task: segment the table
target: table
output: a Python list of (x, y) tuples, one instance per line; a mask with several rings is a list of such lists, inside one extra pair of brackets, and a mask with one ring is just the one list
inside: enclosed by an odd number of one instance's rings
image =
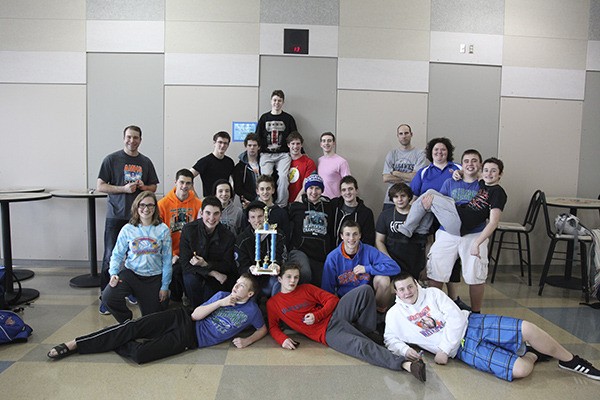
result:
[[(564, 276), (548, 276), (545, 282), (553, 286), (554, 286), (576, 290), (580, 290), (582, 286), (581, 279), (572, 277), (572, 263), (575, 244), (573, 240), (567, 243), (567, 250)], [(571, 214), (576, 216), (579, 209), (600, 209), (600, 200), (596, 199), (592, 199), (572, 197), (547, 197), (546, 202), (548, 206), (560, 208), (568, 208), (570, 213)]]
[(10, 208), (9, 206), (11, 202), (22, 202), (44, 200), (53, 197), (48, 193), (0, 193), (0, 204), (2, 228), (2, 246), (4, 258), (4, 262), (6, 271), (5, 280), (5, 286), (8, 304), (14, 305), (27, 303), (39, 297), (39, 290), (23, 288), (21, 298), (15, 299), (16, 295), (14, 291), (12, 271), (13, 271), (12, 258), (11, 232), (10, 225)]
[[(5, 193), (3, 194), (14, 193), (25, 193), (44, 192), (45, 188), (41, 187), (22, 187), (8, 187), (0, 188), (0, 194)], [(33, 278), (34, 272), (28, 269), (21, 269), (17, 270), (13, 270), (14, 275), (18, 281), (21, 281)]]
[(100, 287), (100, 275), (98, 275), (96, 233), (96, 211), (95, 202), (96, 198), (107, 197), (107, 194), (90, 190), (81, 190), (77, 191), (65, 190), (57, 190), (50, 193), (55, 197), (64, 198), (87, 199), (88, 221), (88, 257), (90, 264), (90, 274), (79, 275), (70, 280), (70, 285), (74, 287), (88, 288), (89, 287)]

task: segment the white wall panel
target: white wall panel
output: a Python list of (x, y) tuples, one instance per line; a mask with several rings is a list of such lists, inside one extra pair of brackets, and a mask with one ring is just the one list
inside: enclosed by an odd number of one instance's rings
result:
[(140, 53), (160, 53), (164, 52), (164, 22), (160, 21), (119, 21), (89, 20), (87, 23), (87, 52), (108, 52), (115, 53), (119, 52)]
[(589, 71), (600, 71), (600, 41), (589, 41), (588, 40), (586, 69)]
[[(476, 34), (449, 32), (438, 32), (432, 31), (430, 36), (431, 40), (430, 47), (430, 61), (448, 63), (471, 64), (496, 65), (502, 65), (503, 35)], [(461, 54), (460, 50), (461, 44), (465, 44), (465, 52)], [(473, 54), (469, 54), (469, 45), (473, 45)]]
[(86, 55), (82, 52), (30, 52), (8, 51), (0, 51), (0, 82), (7, 83), (60, 83), (69, 84), (73, 83), (80, 84), (86, 82)]
[(512, 67), (506, 66), (502, 68), (502, 86), (501, 95), (507, 97), (517, 97), (538, 98), (559, 99), (582, 100), (584, 96), (585, 82), (585, 70), (570, 70)]
[(165, 84), (180, 85), (200, 85), (223, 86), (258, 86), (259, 66), (259, 55), (215, 54), (193, 54), (167, 53), (165, 56)]
[(428, 92), (428, 87), (429, 63), (425, 61), (374, 60), (364, 59), (344, 58), (339, 58), (338, 63), (338, 89), (380, 90), (393, 91), (416, 92)]

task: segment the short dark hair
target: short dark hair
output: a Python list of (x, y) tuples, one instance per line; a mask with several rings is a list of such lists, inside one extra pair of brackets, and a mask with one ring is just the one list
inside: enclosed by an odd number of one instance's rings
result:
[(340, 184), (339, 186), (341, 190), (341, 184), (353, 184), (356, 190), (357, 189), (358, 191), (358, 185), (357, 181), (354, 177), (350, 175), (346, 175), (340, 180)]
[(225, 131), (219, 131), (213, 135), (213, 142), (216, 142), (218, 138), (227, 139), (230, 143), (231, 141), (231, 137), (229, 133)]
[(467, 149), (462, 153), (461, 160), (462, 163), (462, 159), (466, 156), (464, 155), (473, 154), (474, 154), (478, 156), (479, 160), (479, 162), (482, 162), (482, 157), (479, 151), (475, 149)]
[(251, 211), (259, 209), (263, 211), (264, 213), (264, 207), (265, 209), (266, 205), (265, 203), (261, 201), (256, 200), (251, 202), (250, 202), (244, 211), (245, 211), (246, 215), (246, 217), (249, 217), (250, 210)]
[(412, 278), (415, 282), (416, 284), (416, 280), (407, 270), (400, 272), (399, 274), (392, 277), (391, 282), (392, 290), (395, 291), (395, 283), (409, 278)]
[(234, 195), (232, 184), (228, 180), (224, 179), (219, 179), (213, 184), (212, 193), (212, 194), (216, 196), (217, 186), (218, 188), (219, 185), (226, 184), (229, 186), (231, 195), (233, 199)]
[(256, 186), (258, 189), (259, 184), (263, 182), (266, 182), (271, 184), (273, 188), (277, 188), (276, 187), (275, 179), (270, 175), (265, 175), (263, 174), (258, 177), (256, 181)]
[(432, 153), (434, 148), (436, 144), (441, 143), (446, 147), (448, 155), (447, 156), (447, 161), (452, 163), (453, 159), (453, 152), (455, 148), (449, 138), (443, 137), (439, 137), (441, 138), (436, 138), (432, 139), (427, 143), (426, 152), (426, 156), (429, 161), (433, 163), (433, 158)]
[(483, 166), (488, 163), (493, 163), (497, 165), (499, 169), (500, 174), (502, 174), (504, 169), (504, 163), (499, 159), (495, 157), (490, 157), (483, 162), (482, 166)]
[(403, 183), (399, 183), (392, 185), (389, 190), (388, 195), (390, 201), (393, 201), (393, 198), (400, 193), (404, 193), (409, 199), (410, 201), (414, 195), (414, 194), (411, 188), (407, 184)]
[(243, 278), (249, 281), (250, 283), (249, 291), (253, 292), (253, 294), (256, 294), (258, 289), (259, 289), (259, 283), (256, 277), (251, 274), (246, 272), (240, 275), (240, 278)]
[(244, 146), (246, 146), (248, 145), (248, 141), (254, 141), (258, 143), (259, 143), (259, 136), (255, 133), (250, 133), (245, 137), (244, 142)]
[(341, 233), (343, 232), (344, 228), (358, 228), (360, 234), (361, 232), (361, 228), (357, 221), (356, 221), (352, 219), (346, 219), (342, 224), (339, 231)]
[(301, 268), (299, 264), (292, 262), (285, 262), (281, 267), (280, 271), (279, 276), (283, 276), (288, 270), (298, 270), (300, 273), (301, 269)]
[(222, 212), (222, 205), (220, 201), (217, 197), (213, 196), (207, 196), (202, 200), (202, 204), (201, 209), (203, 212), (207, 206), (211, 206), (218, 207)]
[(194, 175), (193, 174), (189, 169), (185, 168), (183, 169), (181, 169), (176, 172), (176, 180), (181, 176), (183, 176), (191, 178), (192, 180), (194, 179)]
[(304, 140), (301, 134), (297, 131), (292, 131), (287, 137), (286, 141), (288, 145), (294, 140), (300, 140), (303, 145), (304, 141)]
[(125, 127), (123, 131), (123, 137), (125, 137), (126, 132), (129, 128), (130, 129), (139, 133), (141, 139), (142, 135), (142, 131), (140, 127), (134, 125), (130, 125), (130, 126)]
[(273, 91), (270, 98), (277, 96), (281, 98), (281, 99), (285, 101), (285, 95), (283, 91), (279, 89)]
[(320, 135), (320, 139), (321, 141), (324, 136), (330, 136), (332, 137), (334, 142), (336, 141), (335, 135), (331, 132), (325, 132)]

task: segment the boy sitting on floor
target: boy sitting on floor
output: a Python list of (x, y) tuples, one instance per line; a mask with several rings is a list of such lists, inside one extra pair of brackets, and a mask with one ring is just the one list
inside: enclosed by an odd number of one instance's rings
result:
[[(532, 372), (535, 362), (553, 357), (558, 359), (560, 368), (576, 372), (596, 380), (600, 380), (600, 371), (586, 360), (570, 353), (546, 332), (530, 322), (504, 316), (470, 313), (460, 309), (447, 295), (437, 288), (421, 288), (410, 274), (404, 272), (394, 278), (392, 282), (397, 299), (395, 305), (387, 312), (384, 338), (385, 344), (392, 353), (404, 357), (410, 361), (420, 360), (421, 354), (408, 344), (415, 345), (435, 354), (435, 363), (446, 364), (449, 358), (457, 358), (477, 369), (494, 374), (499, 378), (509, 381), (527, 376)], [(531, 347), (526, 346), (527, 341)]]

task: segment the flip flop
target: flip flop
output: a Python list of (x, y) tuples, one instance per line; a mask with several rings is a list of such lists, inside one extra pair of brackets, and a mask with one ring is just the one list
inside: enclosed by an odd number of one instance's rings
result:
[(424, 362), (420, 359), (412, 362), (410, 368), (410, 373), (421, 382), (426, 382), (426, 366)]
[[(57, 360), (61, 359), (67, 356), (77, 352), (77, 351), (78, 350), (74, 349), (73, 350), (69, 349), (65, 343), (62, 343), (52, 348), (47, 354), (47, 355), (50, 359)], [(51, 355), (51, 350), (55, 350), (56, 354), (57, 355)]]

